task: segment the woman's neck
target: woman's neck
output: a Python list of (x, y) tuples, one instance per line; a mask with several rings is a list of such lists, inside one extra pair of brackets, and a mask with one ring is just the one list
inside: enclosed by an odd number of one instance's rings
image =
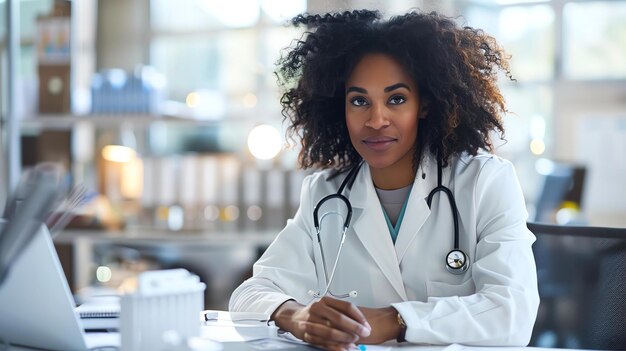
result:
[(409, 168), (403, 165), (393, 165), (389, 167), (378, 169), (374, 168), (370, 168), (373, 182), (376, 187), (383, 190), (393, 190), (402, 188), (411, 184), (414, 182), (416, 172), (414, 171), (412, 163)]

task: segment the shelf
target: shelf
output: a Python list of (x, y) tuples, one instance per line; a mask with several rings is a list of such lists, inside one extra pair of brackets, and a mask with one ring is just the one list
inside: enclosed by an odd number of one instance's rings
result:
[(139, 228), (119, 231), (81, 230), (64, 230), (55, 237), (54, 241), (58, 243), (73, 243), (77, 240), (86, 240), (92, 243), (108, 243), (122, 245), (162, 245), (191, 247), (198, 246), (213, 246), (217, 247), (232, 246), (259, 246), (266, 247), (274, 240), (279, 230), (257, 230), (235, 231), (183, 231), (175, 232), (173, 231)]
[(209, 124), (213, 124), (217, 121), (210, 121), (168, 116), (137, 114), (86, 115), (58, 114), (51, 114), (49, 115), (38, 115), (25, 118), (20, 121), (22, 129), (70, 129), (78, 123), (84, 122), (99, 127), (116, 127), (123, 123), (128, 123), (134, 126), (145, 126), (156, 122)]
[[(73, 113), (57, 114), (34, 114), (25, 116), (19, 120), (22, 130), (38, 130), (43, 129), (70, 130), (80, 122), (84, 122), (96, 128), (117, 128), (123, 123), (128, 123), (133, 127), (146, 127), (156, 122), (177, 123), (204, 126), (217, 126), (225, 124), (239, 127), (252, 125), (259, 122), (258, 115), (264, 115), (269, 116), (273, 115), (282, 117), (278, 111), (261, 111), (247, 108), (243, 109), (232, 108), (217, 117), (188, 107), (183, 103), (175, 101), (167, 101), (160, 104), (159, 114), (136, 113), (104, 114), (77, 114)], [(280, 120), (277, 116), (274, 120)]]

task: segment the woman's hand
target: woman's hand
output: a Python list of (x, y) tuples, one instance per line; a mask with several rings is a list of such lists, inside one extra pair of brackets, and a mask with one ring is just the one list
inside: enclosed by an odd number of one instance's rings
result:
[(323, 298), (306, 306), (300, 304), (294, 301), (287, 301), (276, 310), (272, 316), (277, 326), (290, 332), (295, 336), (304, 341), (323, 348), (334, 351), (344, 351), (355, 347), (355, 342), (370, 335), (371, 328), (362, 312), (352, 303), (328, 297)]
[(379, 344), (389, 340), (395, 339), (399, 336), (401, 329), (397, 319), (397, 310), (392, 307), (380, 308), (373, 308), (359, 307), (360, 311), (365, 317), (371, 327), (371, 332), (369, 336), (360, 338), (357, 342), (365, 344)]

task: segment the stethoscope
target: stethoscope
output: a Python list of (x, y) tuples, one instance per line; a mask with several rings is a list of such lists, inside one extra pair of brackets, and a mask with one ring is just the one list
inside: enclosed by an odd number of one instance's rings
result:
[[(352, 207), (348, 198), (342, 194), (345, 188), (350, 191), (360, 168), (363, 162), (361, 162), (352, 168), (341, 184), (336, 193), (328, 195), (321, 199), (316, 205), (313, 212), (313, 217), (319, 249), (321, 255), (323, 271), (326, 282), (326, 286), (323, 293), (313, 291), (309, 289), (308, 293), (315, 298), (320, 298), (327, 295), (339, 298), (357, 297), (358, 293), (354, 290), (343, 294), (336, 294), (330, 291), (330, 287), (333, 281), (346, 236), (346, 234), (351, 222), (352, 212)], [(336, 214), (340, 214), (336, 211), (326, 212), (320, 219), (318, 215), (319, 210), (323, 204), (332, 199), (337, 199), (343, 202), (347, 209), (347, 215), (344, 222), (340, 244), (337, 253), (330, 276), (328, 277), (325, 257), (323, 248), (321, 242), (321, 230), (320, 223), (327, 215)], [(453, 219), (454, 229), (454, 246), (452, 250), (447, 253), (445, 260), (445, 267), (451, 273), (456, 275), (465, 273), (468, 269), (470, 265), (469, 256), (459, 248), (458, 211), (454, 197), (450, 189), (442, 185), (442, 165), (440, 159), (437, 163), (438, 169), (438, 185), (429, 194), (427, 198), (427, 204), (430, 209), (432, 201), (435, 194), (440, 191), (447, 195), (450, 205)]]

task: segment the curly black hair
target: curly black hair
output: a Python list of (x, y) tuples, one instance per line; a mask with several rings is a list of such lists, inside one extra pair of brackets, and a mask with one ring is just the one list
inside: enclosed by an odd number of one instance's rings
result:
[(360, 162), (361, 158), (351, 143), (345, 121), (345, 82), (361, 58), (368, 53), (381, 53), (389, 55), (403, 65), (417, 84), (421, 98), (428, 102), (428, 117), (420, 120), (415, 148), (414, 166), (419, 164), (423, 150), (428, 150), (446, 165), (450, 156), (465, 152), (474, 155), (481, 149), (492, 151), (491, 132), (496, 132), (503, 138), (502, 116), (506, 111), (504, 100), (497, 85), (497, 73), (502, 70), (512, 80), (508, 65), (508, 58), (493, 38), (478, 29), (458, 26), (453, 19), (436, 13), (422, 13), (415, 11), (383, 21), (378, 11), (356, 10), (322, 15), (302, 14), (292, 19), (293, 26), (306, 25), (309, 29), (278, 61), (277, 78), (283, 93), (281, 100), (283, 117), (289, 122), (288, 134), (292, 140), (300, 139), (301, 149), (299, 160), (302, 167), (334, 168), (343, 171)]

